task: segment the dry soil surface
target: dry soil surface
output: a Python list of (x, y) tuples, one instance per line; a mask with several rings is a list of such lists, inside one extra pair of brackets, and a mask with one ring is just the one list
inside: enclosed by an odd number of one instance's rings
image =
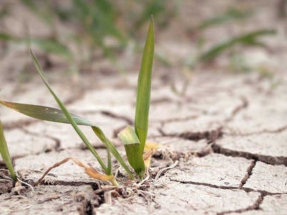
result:
[[(207, 31), (210, 43), (223, 38), (222, 35), (235, 34), (239, 28), (255, 29), (254, 22), (257, 27), (276, 27), (279, 32), (274, 40), (266, 40), (271, 49), (254, 48), (245, 51), (250, 60), (268, 64), (268, 68), (274, 76), (262, 75), (255, 71), (245, 74), (232, 74), (225, 66), (220, 73), (220, 60), (215, 64), (190, 73), (190, 81), (185, 93), (179, 93), (184, 85), (182, 64), (195, 46), (191, 46), (191, 38), (181, 36), (180, 32), (189, 21), (186, 17), (208, 16), (228, 3), (223, 1), (214, 8), (206, 7), (203, 0), (201, 13), (190, 9), (189, 1), (184, 1), (181, 7), (182, 25), (172, 22), (172, 31), (160, 33), (157, 38), (156, 47), (158, 53), (163, 53), (176, 66), (164, 67), (155, 64), (151, 99), (149, 140), (162, 145), (153, 156), (149, 176), (142, 183), (136, 180), (130, 181), (125, 178), (125, 172), (114, 162), (120, 186), (116, 188), (107, 183), (94, 180), (85, 175), (84, 170), (74, 164), (69, 162), (53, 170), (45, 178), (40, 186), (32, 186), (50, 166), (67, 157), (75, 157), (90, 164), (96, 169), (100, 169), (99, 164), (70, 126), (35, 120), (1, 107), (0, 111), (6, 137), (18, 176), (23, 182), (14, 187), (12, 183), (7, 177), (7, 170), (1, 160), (0, 185), (0, 213), (4, 215), (17, 214), (102, 214), (106, 215), (149, 214), (167, 214), (250, 215), (287, 214), (287, 107), (286, 98), (287, 92), (286, 53), (287, 47), (284, 21), (279, 22), (270, 8), (274, 5), (269, 1), (263, 1), (261, 11), (245, 26), (212, 29)], [(124, 147), (115, 135), (128, 124), (133, 124), (136, 90), (137, 74), (131, 71), (126, 74), (117, 73), (112, 65), (106, 66), (99, 61), (94, 72), (81, 71), (77, 80), (63, 72), (46, 72), (53, 88), (72, 112), (85, 117), (98, 124), (117, 147), (120, 153), (124, 154)], [(45, 105), (58, 107), (33, 70), (28, 76), (31, 80), (24, 82), (19, 81), (24, 74), (19, 72), (28, 61), (28, 68), (33, 68), (30, 58), (22, 48), (21, 52), (12, 52), (1, 59), (1, 99), (11, 101)], [(89, 127), (83, 127), (84, 132), (102, 157), (106, 157), (106, 151), (102, 144), (93, 134)], [(7, 27), (23, 23), (17, 19), (17, 9)], [(139, 70), (137, 60), (131, 70)], [(247, 1), (251, 4), (257, 1)]]
[[(69, 162), (53, 170), (45, 179), (41, 185), (33, 188), (23, 185), (12, 189), (12, 183), (3, 176), (1, 180), (1, 214), (95, 214), (189, 214), (193, 212), (199, 214), (285, 214), (287, 205), (287, 153), (286, 149), (287, 123), (283, 121), (287, 114), (287, 106), (284, 102), (287, 94), (286, 86), (280, 84), (274, 89), (270, 89), (269, 80), (260, 79), (257, 75), (206, 74), (194, 75), (185, 96), (180, 96), (174, 93), (170, 86), (165, 86), (160, 77), (154, 80), (151, 102), (149, 140), (162, 145), (153, 157), (149, 177), (143, 184), (133, 180), (126, 184), (126, 179), (119, 177), (121, 188), (114, 188), (89, 178), (79, 167)], [(58, 161), (71, 156), (89, 163), (96, 168), (100, 166), (69, 125), (57, 124), (32, 120), (5, 109), (1, 109), (5, 133), (17, 172), (23, 181), (32, 184), (36, 182), (46, 169)], [(97, 89), (86, 89), (76, 96), (71, 91), (72, 87), (61, 88), (57, 83), (52, 84), (65, 101), (67, 99), (69, 109), (98, 123), (117, 146), (121, 153), (124, 153), (124, 148), (114, 134), (133, 120), (136, 75), (114, 77), (114, 86)], [(82, 127), (101, 156), (106, 156), (103, 146), (94, 136), (89, 128)], [(43, 104), (44, 85), (37, 85), (37, 90), (33, 90), (33, 104)], [(17, 92), (17, 98), (29, 96), (30, 90)], [(125, 82), (125, 87), (117, 87), (118, 82)], [(3, 96), (13, 93), (4, 89)], [(119, 169), (118, 175), (124, 174), (123, 170)], [(107, 79), (111, 83), (111, 76)]]

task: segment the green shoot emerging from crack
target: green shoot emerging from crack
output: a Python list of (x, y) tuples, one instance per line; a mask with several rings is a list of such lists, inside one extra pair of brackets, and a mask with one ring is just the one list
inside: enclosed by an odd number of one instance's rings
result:
[[(26, 104), (14, 103), (0, 100), (0, 104), (26, 115), (37, 119), (54, 122), (71, 124), (74, 129), (87, 147), (92, 153), (100, 164), (104, 174), (98, 172), (83, 162), (75, 158), (67, 158), (57, 163), (47, 170), (42, 178), (36, 184), (40, 183), (43, 177), (52, 169), (57, 167), (66, 162), (71, 160), (81, 167), (85, 168), (85, 171), (90, 177), (101, 180), (108, 180), (116, 186), (119, 186), (112, 172), (112, 166), (111, 153), (125, 170), (131, 180), (133, 177), (132, 173), (120, 154), (114, 146), (97, 125), (77, 115), (70, 113), (62, 102), (52, 89), (49, 84), (39, 63), (36, 57), (32, 51), (30, 51), (38, 73), (49, 91), (59, 105), (60, 109), (58, 109), (42, 106)], [(144, 154), (148, 129), (148, 119), (150, 100), (151, 78), (154, 50), (154, 35), (153, 18), (151, 18), (149, 29), (144, 50), (138, 82), (137, 100), (135, 122), (135, 131), (130, 126), (118, 135), (124, 142), (129, 163), (134, 169), (137, 175), (142, 179), (145, 172), (145, 160), (148, 164), (153, 151), (152, 148), (148, 153)], [(98, 154), (79, 127), (79, 125), (90, 126), (95, 134), (102, 142), (105, 146), (107, 150), (107, 162), (106, 164)], [(11, 173), (12, 177), (15, 175), (10, 166), (8, 166), (9, 162), (6, 162), (7, 165)], [(6, 142), (3, 135), (2, 142)]]
[(2, 123), (0, 119), (0, 152), (3, 160), (8, 169), (13, 180), (15, 183), (17, 180), (17, 179), (12, 162), (8, 148), (7, 144), (3, 131)]
[(135, 119), (135, 131), (130, 127), (128, 127), (121, 132), (119, 136), (125, 144), (126, 153), (130, 164), (134, 169), (138, 176), (142, 179), (144, 175), (145, 171), (145, 166), (143, 156), (146, 140), (148, 132), (148, 121), (150, 101), (151, 80), (154, 51), (154, 34), (153, 19), (151, 19), (147, 38), (142, 59), (141, 67), (140, 72), (138, 78), (137, 93), (137, 97)]

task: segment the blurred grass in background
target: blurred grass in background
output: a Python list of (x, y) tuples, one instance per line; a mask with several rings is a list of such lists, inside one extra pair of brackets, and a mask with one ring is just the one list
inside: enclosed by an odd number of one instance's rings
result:
[[(136, 44), (143, 40), (143, 27), (148, 24), (151, 13), (157, 21), (157, 27), (159, 30), (167, 27), (171, 19), (176, 16), (176, 7), (172, 1), (158, 0), (137, 1), (129, 0), (121, 0), (117, 1), (105, 0), (65, 0), (61, 1), (53, 0), (48, 1), (28, 0), (19, 0), (26, 7), (40, 20), (50, 29), (50, 35), (43, 37), (30, 36), (28, 27), (24, 35), (20, 37), (6, 32), (2, 29), (0, 32), (0, 40), (3, 46), (10, 42), (26, 43), (27, 46), (34, 45), (45, 52), (58, 55), (65, 59), (70, 64), (70, 69), (78, 71), (87, 66), (99, 54), (110, 59), (113, 63), (117, 65), (117, 55), (121, 52), (129, 48), (134, 52), (141, 52)], [(9, 8), (13, 4), (6, 3), (0, 11), (0, 20), (9, 14)], [(58, 22), (63, 26), (71, 27), (67, 32), (59, 30)]]
[[(31, 46), (42, 50), (48, 61), (42, 65), (50, 66), (49, 56), (58, 56), (69, 67), (69, 71), (77, 72), (85, 70), (92, 71), (91, 65), (98, 60), (105, 58), (119, 71), (124, 71), (128, 55), (132, 58), (142, 51), (140, 44), (143, 43), (144, 30), (148, 23), (150, 15), (154, 15), (156, 26), (156, 36), (168, 31), (178, 34), (176, 26), (181, 26), (185, 29), (182, 35), (190, 40), (185, 45), (191, 50), (181, 61), (181, 66), (190, 70), (197, 70), (206, 65), (213, 65), (218, 59), (225, 58), (229, 63), (228, 71), (243, 72), (248, 72), (254, 69), (246, 63), (243, 50), (257, 46), (263, 50), (269, 48), (261, 38), (266, 36), (270, 37), (276, 35), (273, 26), (260, 28), (252, 21), (254, 16), (261, 12), (257, 4), (240, 1), (231, 1), (217, 11), (216, 5), (223, 3), (210, 1), (198, 2), (191, 0), (186, 4), (187, 1), (148, 0), (144, 1), (136, 0), (120, 0), (116, 1), (108, 0), (50, 0), (46, 1), (32, 0), (19, 0), (15, 2), (3, 0), (0, 4), (0, 24), (9, 14), (12, 7), (16, 4), (20, 4), (24, 7), (39, 21), (49, 29), (49, 33), (41, 36), (30, 33), (31, 23), (22, 23), (25, 30), (20, 36), (0, 28), (0, 55), (6, 55), (10, 50), (11, 44), (24, 44), (27, 49)], [(155, 61), (167, 66), (174, 66), (172, 53), (155, 51)], [(236, 34), (219, 32), (223, 40), (213, 40), (208, 33), (214, 29), (227, 29), (231, 26), (240, 29)], [(279, 14), (278, 19), (283, 17), (284, 9), (279, 5), (284, 5), (285, 0), (272, 3), (274, 7), (269, 9)], [(203, 7), (214, 13), (201, 14)], [(185, 38), (177, 37), (172, 43), (180, 42)], [(255, 28), (245, 28), (241, 26), (251, 24)], [(161, 37), (157, 44), (161, 43), (166, 38)], [(184, 9), (188, 12), (187, 16), (182, 15)], [(124, 60), (118, 56), (127, 56)], [(183, 5), (189, 5), (185, 9)], [(202, 7), (199, 11), (197, 7)]]

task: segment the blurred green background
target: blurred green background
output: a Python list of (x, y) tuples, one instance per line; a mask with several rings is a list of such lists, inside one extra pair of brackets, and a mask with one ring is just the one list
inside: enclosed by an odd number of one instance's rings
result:
[[(286, 43), (286, 0), (273, 1), (221, 0), (217, 1), (205, 0), (201, 1), (189, 0), (148, 0), (144, 1), (122, 0), (115, 1), (109, 0), (51, 0), (47, 1), (31, 0), (1, 0), (0, 5), (0, 63), (5, 66), (5, 62), (10, 62), (24, 58), (30, 48), (36, 51), (43, 62), (45, 70), (60, 69), (73, 75), (83, 72), (96, 72), (100, 70), (108, 73), (109, 69), (122, 73), (136, 69), (139, 64), (143, 41), (149, 19), (152, 13), (155, 19), (156, 27), (156, 67), (165, 68), (179, 68), (180, 74), (187, 78), (195, 71), (219, 70), (238, 73), (257, 72), (267, 77), (273, 77), (272, 65), (277, 64), (269, 58), (270, 53), (280, 54)], [(14, 66), (20, 75), (21, 80), (29, 79), (25, 72), (30, 69), (24, 59), (21, 67)], [(99, 62), (108, 65), (108, 70), (98, 66)], [(266, 62), (270, 59), (271, 63)]]

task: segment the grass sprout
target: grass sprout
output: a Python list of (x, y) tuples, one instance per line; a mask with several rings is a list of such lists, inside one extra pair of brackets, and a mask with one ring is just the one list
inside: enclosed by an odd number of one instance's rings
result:
[(3, 128), (1, 120), (0, 121), (0, 151), (2, 158), (5, 163), (5, 164), (8, 169), (12, 179), (13, 179), (14, 183), (15, 181), (16, 183), (17, 179), (12, 162), (12, 161), (8, 148), (6, 140), (4, 135)]
[(139, 138), (141, 147), (140, 146), (141, 152), (143, 152), (145, 144), (148, 131), (148, 120), (150, 101), (151, 81), (152, 71), (154, 52), (154, 29), (153, 18), (151, 20), (144, 50), (144, 54), (143, 54), (141, 66), (140, 73), (138, 77), (137, 94), (136, 110), (135, 117), (135, 131)]
[(144, 177), (145, 169), (145, 165), (143, 157), (144, 147), (145, 149), (146, 140), (148, 132), (148, 121), (150, 102), (151, 80), (152, 74), (152, 70), (154, 51), (154, 25), (153, 18), (151, 18), (150, 24), (143, 54), (140, 71), (138, 78), (137, 93), (137, 97), (135, 117), (135, 131), (130, 127), (128, 127), (121, 132), (119, 136), (125, 144), (126, 153), (130, 164), (134, 169), (141, 179)]
[[(132, 172), (115, 147), (105, 135), (101, 129), (95, 124), (84, 118), (74, 114), (70, 113), (63, 103), (50, 86), (38, 61), (34, 53), (31, 50), (30, 52), (38, 73), (45, 85), (58, 104), (59, 109), (43, 106), (10, 102), (0, 100), (0, 104), (28, 116), (42, 120), (54, 122), (71, 124), (78, 135), (86, 145), (87, 147), (96, 158), (105, 174), (104, 175), (94, 171), (87, 165), (77, 159), (69, 158), (57, 163), (47, 170), (47, 171), (40, 180), (52, 169), (70, 160), (74, 161), (78, 165), (85, 168), (87, 174), (92, 177), (102, 180), (110, 180), (116, 187), (118, 184), (112, 173), (112, 168), (111, 153), (115, 158), (127, 172), (129, 178), (133, 178)], [(145, 151), (146, 140), (148, 131), (148, 120), (150, 101), (151, 79), (154, 50), (154, 22), (152, 17), (151, 19), (142, 59), (141, 67), (138, 80), (137, 101), (135, 119), (135, 130), (129, 126), (123, 131), (119, 135), (125, 144), (125, 147), (128, 160), (138, 176), (143, 179), (145, 172), (145, 159), (147, 159), (153, 154), (153, 150)], [(106, 164), (98, 154), (79, 127), (79, 125), (90, 126), (95, 134), (102, 142), (106, 146), (107, 152), (107, 162)], [(6, 143), (3, 135), (2, 142)], [(6, 148), (6, 156), (8, 151)], [(10, 162), (7, 162), (7, 167)]]

